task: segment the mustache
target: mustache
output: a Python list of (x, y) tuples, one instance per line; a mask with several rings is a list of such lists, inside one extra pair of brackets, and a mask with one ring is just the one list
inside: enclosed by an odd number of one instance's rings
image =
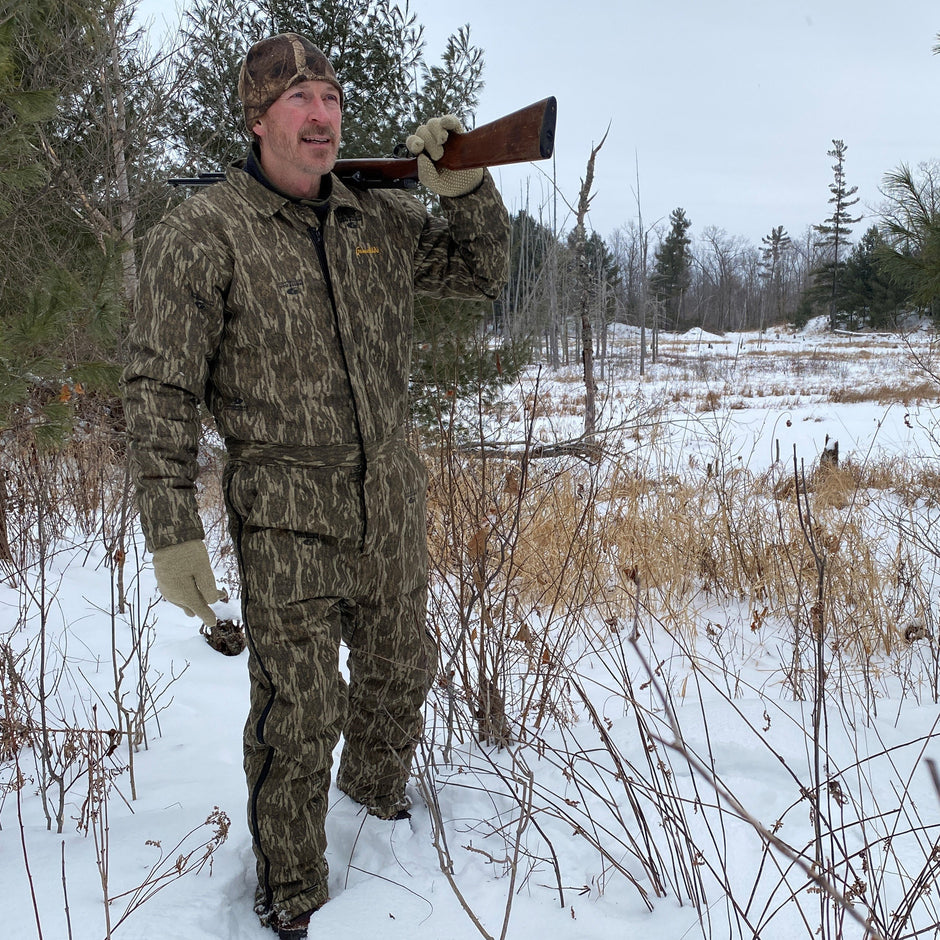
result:
[(301, 139), (313, 137), (327, 139), (331, 142), (336, 142), (339, 138), (333, 129), (325, 125), (312, 124), (305, 127), (301, 130), (299, 135)]

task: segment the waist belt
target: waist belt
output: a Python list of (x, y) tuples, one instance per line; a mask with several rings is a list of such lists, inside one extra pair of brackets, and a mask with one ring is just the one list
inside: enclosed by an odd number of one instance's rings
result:
[(255, 463), (314, 468), (352, 468), (366, 466), (373, 460), (384, 456), (404, 441), (404, 429), (399, 428), (389, 436), (378, 441), (363, 443), (307, 446), (231, 439), (226, 441), (226, 449), (231, 459), (249, 461)]
[(404, 428), (399, 428), (383, 440), (366, 443), (313, 446), (302, 446), (230, 439), (226, 441), (226, 449), (230, 459), (255, 464), (314, 469), (330, 468), (358, 470), (364, 510), (364, 528), (361, 549), (364, 554), (371, 552), (376, 538), (375, 525), (380, 513), (375, 501), (380, 496), (375, 485), (375, 464), (404, 443)]
[(360, 444), (351, 444), (315, 446), (300, 446), (249, 441), (229, 440), (225, 443), (229, 458), (259, 464), (270, 464), (312, 468), (355, 467), (362, 464), (367, 452)]

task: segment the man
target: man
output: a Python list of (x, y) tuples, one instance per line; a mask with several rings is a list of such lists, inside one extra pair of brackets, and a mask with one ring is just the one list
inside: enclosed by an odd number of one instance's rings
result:
[[(331, 175), (340, 142), (343, 91), (327, 58), (309, 40), (289, 32), (263, 40), (249, 50), (240, 72), (239, 93), (254, 143), (247, 160), (229, 169), (226, 180), (187, 200), (151, 231), (142, 264), (137, 319), (124, 378), (126, 411), (142, 523), (163, 597), (212, 624), (211, 603), (219, 599), (194, 498), (202, 399), (209, 406), (229, 453), (223, 486), (242, 584), (242, 611), (248, 641), (251, 703), (245, 730), (245, 767), (249, 789), (248, 815), (258, 874), (257, 913), (282, 938), (306, 938), (310, 915), (329, 898), (324, 826), (333, 749), (345, 737), (336, 785), (371, 814), (389, 821), (407, 815), (406, 781), (422, 726), (422, 708), (436, 669), (436, 646), (426, 631), (425, 471), (404, 440), (414, 294), (494, 298), (505, 284), (508, 250), (508, 216), (488, 171), (438, 172), (427, 155), (438, 159), (448, 133), (461, 132), (456, 118), (433, 119), (408, 138), (423, 183), (440, 196), (444, 218), (431, 217), (416, 198), (396, 190), (356, 190)], [(349, 647), (349, 688), (337, 669), (340, 640)]]

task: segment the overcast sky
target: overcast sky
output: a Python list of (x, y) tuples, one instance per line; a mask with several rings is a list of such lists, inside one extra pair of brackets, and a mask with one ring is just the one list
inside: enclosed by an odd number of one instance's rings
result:
[[(902, 165), (940, 159), (940, 56), (931, 53), (940, 29), (940, 0), (655, 0), (575, 0), (554, 4), (532, 0), (411, 0), (411, 9), (425, 26), (426, 59), (436, 63), (450, 34), (469, 21), (472, 40), (485, 51), (485, 87), (477, 113), (479, 124), (552, 94), (558, 99), (556, 157), (537, 166), (556, 178), (563, 196), (575, 203), (591, 148), (610, 126), (609, 136), (598, 156), (589, 225), (605, 237), (637, 217), (637, 173), (645, 228), (682, 206), (691, 220), (693, 238), (709, 225), (757, 243), (778, 224), (796, 238), (829, 215), (833, 138), (846, 141), (846, 183), (858, 186), (857, 215), (877, 211), (883, 174)], [(534, 216), (549, 199), (550, 186), (529, 166), (497, 171), (504, 198), (513, 209), (527, 203)], [(146, 0), (145, 13), (162, 3), (172, 10), (172, 0)], [(559, 223), (572, 224), (559, 202)]]

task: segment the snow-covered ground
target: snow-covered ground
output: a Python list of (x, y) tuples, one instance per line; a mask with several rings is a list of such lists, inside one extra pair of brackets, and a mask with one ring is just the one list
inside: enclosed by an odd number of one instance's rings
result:
[[(457, 743), (445, 756), (439, 716), (429, 709), (428, 745), (412, 787), (415, 808), (410, 821), (380, 822), (333, 789), (328, 821), (331, 901), (315, 915), (310, 937), (428, 940), (545, 936), (577, 940), (640, 935), (659, 938), (752, 936), (742, 924), (762, 924), (763, 940), (813, 935), (824, 919), (830, 936), (863, 937), (861, 926), (840, 918), (780, 849), (766, 850), (753, 822), (801, 849), (814, 839), (813, 818), (803, 792), (812, 779), (812, 703), (791, 701), (779, 677), (780, 651), (773, 636), (753, 640), (744, 607), (705, 597), (699, 616), (727, 627), (695, 640), (704, 668), (692, 670), (681, 640), (646, 632), (636, 648), (610, 637), (584, 649), (568, 684), (575, 723), (543, 725), (539, 747), (516, 750)], [(0, 753), (0, 936), (14, 940), (101, 940), (107, 933), (102, 881), (106, 880), (113, 936), (127, 940), (251, 940), (271, 936), (252, 916), (253, 862), (244, 816), (241, 734), (248, 693), (246, 654), (228, 659), (211, 650), (186, 616), (160, 601), (149, 616), (148, 674), (157, 698), (147, 723), (147, 742), (133, 753), (133, 792), (125, 743), (104, 764), (115, 769), (107, 802), (90, 801), (87, 773), (66, 788), (63, 832), (47, 825), (31, 752)], [(660, 361), (639, 379), (629, 330), (615, 330), (599, 398), (604, 428), (647, 403), (667, 418), (632, 439), (635, 459), (685, 467), (728, 461), (758, 473), (777, 462), (816, 461), (826, 444), (838, 439), (841, 458), (937, 460), (934, 400), (927, 398), (894, 403), (831, 391), (912, 387), (924, 368), (912, 360), (912, 347), (930, 362), (930, 335), (846, 337), (811, 328), (799, 333), (663, 336)], [(940, 759), (939, 709), (925, 685), (901, 695), (901, 676), (886, 675), (869, 698), (846, 688), (843, 705), (826, 713), (828, 808), (843, 814), (826, 827), (824, 856), (836, 859), (837, 876), (858, 872), (868, 899), (879, 897), (886, 922), (909, 901), (914, 925), (934, 937), (930, 923), (940, 802), (927, 759)], [(112, 618), (112, 567), (99, 542), (82, 538), (47, 559), (42, 597), (36, 569), (25, 584), (0, 583), (0, 636), (18, 651), (39, 633), (39, 609), (45, 610), (50, 711), (82, 729), (113, 727), (114, 647), (137, 663), (129, 622), (141, 623), (156, 589), (147, 558), (127, 560), (126, 575), (138, 609)], [(580, 432), (577, 373), (541, 376), (541, 391), (553, 401), (534, 432), (539, 440), (575, 438)], [(171, 877), (197, 861), (218, 824), (217, 807), (231, 820), (227, 836), (201, 870)], [(522, 409), (509, 400), (498, 433), (517, 441), (524, 433)], [(35, 692), (41, 653), (32, 643), (29, 660), (16, 664)], [(926, 676), (936, 645), (933, 641), (909, 662)], [(672, 750), (671, 714), (689, 751)], [(138, 694), (130, 677), (123, 687), (129, 708)], [(647, 710), (629, 707), (626, 685)], [(521, 392), (532, 393), (534, 371)]]

